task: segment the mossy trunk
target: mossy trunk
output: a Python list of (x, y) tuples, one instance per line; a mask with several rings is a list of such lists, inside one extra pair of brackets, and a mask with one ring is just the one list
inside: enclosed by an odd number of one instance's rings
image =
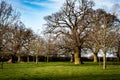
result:
[(80, 51), (79, 47), (76, 47), (74, 53), (74, 63), (77, 64), (82, 64), (81, 53), (81, 49)]
[(94, 53), (94, 63), (97, 63), (98, 62), (98, 58), (97, 53)]
[(79, 55), (78, 51), (77, 53), (76, 51), (74, 54), (74, 63), (76, 64), (80, 64)]

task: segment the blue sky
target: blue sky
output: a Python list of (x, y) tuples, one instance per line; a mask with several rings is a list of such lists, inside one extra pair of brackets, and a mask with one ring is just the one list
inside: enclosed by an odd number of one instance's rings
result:
[[(64, 2), (66, 0), (5, 0), (8, 1), (13, 6), (15, 10), (19, 11), (21, 14), (21, 20), (23, 21), (27, 28), (31, 28), (34, 32), (38, 33), (42, 31), (44, 28), (43, 24), (45, 24), (45, 22), (43, 18), (46, 16), (58, 11)], [(107, 10), (108, 11), (114, 10), (114, 7), (117, 7), (115, 6), (113, 7), (114, 4), (116, 4), (120, 5), (120, 0), (92, 0), (95, 1), (96, 5), (96, 8), (103, 8)], [(118, 7), (119, 7), (120, 7), (119, 5)], [(117, 9), (120, 9), (120, 8), (119, 8)]]

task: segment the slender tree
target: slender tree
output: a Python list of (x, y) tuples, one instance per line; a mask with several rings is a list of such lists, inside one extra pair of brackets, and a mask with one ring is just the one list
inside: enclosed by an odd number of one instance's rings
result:
[(100, 50), (101, 48), (104, 54), (103, 57), (103, 69), (106, 69), (106, 54), (108, 51), (112, 46), (115, 42), (118, 36), (117, 35), (118, 30), (119, 28), (115, 26), (119, 24), (117, 24), (117, 20), (116, 16), (112, 15), (113, 14), (108, 13), (105, 11), (101, 9), (98, 9), (97, 11), (99, 22), (97, 27), (100, 27), (97, 29), (99, 29), (98, 33), (99, 33), (97, 38), (98, 38), (97, 40), (96, 38), (94, 39), (98, 41), (95, 42), (97, 43), (98, 42), (100, 46)]
[(86, 39), (85, 47), (91, 50), (93, 54), (94, 58), (94, 62), (98, 62), (98, 56), (97, 56), (100, 49), (100, 42), (101, 40), (99, 35), (101, 35), (100, 32), (100, 27), (102, 24), (100, 20), (101, 18), (101, 14), (99, 10), (100, 9), (96, 10), (92, 10), (91, 13), (92, 14), (91, 17), (91, 21), (90, 25), (93, 26), (91, 28), (91, 32), (90, 30), (89, 35)]
[(25, 54), (27, 57), (27, 62), (29, 62), (29, 57), (31, 54), (30, 55), (31, 49), (30, 50), (31, 46), (31, 44), (30, 46), (32, 39), (33, 41), (35, 37), (33, 31), (30, 29), (26, 29), (25, 34), (25, 40), (24, 38), (25, 44), (24, 43), (25, 53), (27, 54)]
[(42, 37), (38, 36), (35, 36), (37, 37), (33, 39), (30, 44), (31, 49), (30, 50), (35, 54), (36, 60), (36, 64), (38, 64), (39, 58), (38, 60), (38, 56), (42, 55), (42, 54), (44, 51), (44, 39)]
[(21, 60), (21, 56), (25, 54), (26, 46), (27, 46), (29, 41), (28, 42), (28, 37), (31, 38), (28, 36), (31, 36), (29, 30), (26, 29), (24, 24), (22, 22), (19, 22), (15, 23), (12, 27), (12, 34), (13, 34), (11, 42), (12, 44), (12, 51), (18, 58), (18, 62), (22, 61)]

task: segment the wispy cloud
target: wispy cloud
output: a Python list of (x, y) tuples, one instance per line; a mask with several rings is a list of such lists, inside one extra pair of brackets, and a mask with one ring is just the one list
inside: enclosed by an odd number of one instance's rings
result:
[(65, 2), (65, 0), (48, 0), (56, 3), (61, 3)]
[[(38, 31), (38, 29), (41, 30), (43, 29), (43, 24), (45, 24), (45, 22), (43, 18), (43, 17), (51, 14), (58, 11), (62, 5), (65, 1), (66, 0), (5, 0), (7, 1), (13, 5), (15, 9), (16, 9), (21, 12), (21, 18), (24, 23), (25, 23), (26, 27), (28, 27), (34, 30), (34, 31)], [(96, 8), (103, 8), (107, 10), (108, 11), (110, 11), (113, 7), (114, 4), (120, 4), (120, 0), (92, 0), (95, 1), (96, 5), (95, 9)]]
[(49, 0), (39, 1), (41, 0), (37, 1), (39, 0), (30, 1), (26, 0), (23, 2), (28, 3), (34, 5), (40, 6), (50, 9), (56, 9), (60, 8), (60, 7), (63, 3), (65, 0)]

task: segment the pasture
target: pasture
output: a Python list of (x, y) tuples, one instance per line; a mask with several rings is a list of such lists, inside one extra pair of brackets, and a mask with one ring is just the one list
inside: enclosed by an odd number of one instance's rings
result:
[(48, 63), (44, 62), (40, 62), (37, 64), (36, 64), (33, 62), (28, 63), (24, 62), (26, 63), (22, 62), (24, 63), (18, 63), (8, 64), (4, 63), (4, 70), (0, 69), (0, 80), (120, 80), (120, 63), (118, 62), (108, 62), (107, 65), (107, 69), (105, 70), (102, 69), (102, 63), (99, 65), (98, 63), (86, 62), (84, 64), (80, 65), (75, 65), (74, 63), (68, 62), (50, 62)]

